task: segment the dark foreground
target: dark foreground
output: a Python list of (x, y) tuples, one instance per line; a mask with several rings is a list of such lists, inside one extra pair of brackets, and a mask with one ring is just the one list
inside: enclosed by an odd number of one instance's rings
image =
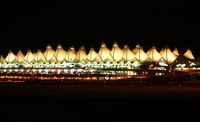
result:
[(152, 121), (156, 120), (159, 121), (184, 120), (189, 121), (199, 119), (200, 113), (200, 87), (196, 84), (192, 85), (185, 84), (181, 87), (177, 85), (149, 85), (145, 84), (127, 85), (108, 85), (100, 84), (102, 85), (88, 84), (66, 84), (62, 83), (50, 84), (18, 83), (0, 83), (0, 95), (1, 99), (0, 110), (1, 120), (5, 119), (7, 120), (16, 120), (33, 121), (54, 120), (85, 121), (133, 121), (135, 120), (140, 121)]

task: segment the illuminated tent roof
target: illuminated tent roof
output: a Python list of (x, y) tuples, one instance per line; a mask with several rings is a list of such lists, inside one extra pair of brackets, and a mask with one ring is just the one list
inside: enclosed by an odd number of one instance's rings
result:
[(102, 43), (101, 47), (98, 53), (101, 59), (101, 61), (106, 61), (106, 59), (110, 58), (110, 52), (111, 52), (107, 47), (105, 43)]
[(135, 61), (135, 55), (130, 49), (127, 44), (126, 46), (125, 44), (123, 51), (123, 59), (126, 61), (131, 61), (129, 62)]
[(28, 50), (24, 60), (28, 62), (32, 62), (34, 58), (34, 54), (30, 51), (32, 50)]
[(110, 62), (114, 62), (114, 60), (111, 54), (110, 54), (108, 58), (105, 60), (103, 61)]
[(163, 56), (161, 54), (164, 54), (165, 52), (165, 48), (161, 48), (160, 53), (160, 55)]
[(43, 54), (40, 49), (38, 49), (36, 54), (34, 54), (34, 60), (37, 62), (41, 61), (44, 62), (45, 60), (44, 56), (43, 55)]
[(179, 52), (177, 48), (175, 48), (173, 52), (174, 55), (179, 56)]
[(4, 63), (5, 61), (4, 57), (1, 55), (0, 58), (0, 63)]
[(74, 47), (72, 47), (68, 49), (68, 52), (66, 57), (66, 61), (71, 61), (69, 62), (74, 61), (75, 61), (76, 53)]
[(100, 61), (101, 60), (99, 56), (95, 50), (93, 49), (95, 48), (91, 48), (86, 58), (87, 58), (88, 61)]
[(94, 60), (93, 63), (96, 62), (101, 62), (102, 61), (99, 55), (97, 53), (97, 55)]
[(87, 56), (86, 51), (83, 45), (78, 51), (76, 57), (76, 61), (85, 61), (85, 60)]
[(50, 63), (54, 63), (58, 61), (57, 60), (55, 56), (53, 54), (53, 56), (49, 61)]
[(44, 55), (44, 57), (47, 62), (51, 60), (53, 57), (55, 53), (56, 52), (52, 49), (51, 45), (48, 44), (46, 50), (43, 55)]
[[(64, 61), (66, 56), (67, 56), (67, 52), (64, 50), (60, 44), (59, 43), (55, 52), (55, 59), (59, 62), (63, 62)], [(54, 57), (53, 56), (53, 58), (54, 58)]]
[(167, 47), (167, 48), (164, 49), (163, 47), (160, 52), (160, 53), (162, 57), (164, 62), (168, 64), (170, 64), (175, 61), (177, 57), (171, 52), (170, 48)]
[(8, 53), (5, 59), (1, 56), (0, 57), (0, 63), (4, 62), (6, 63), (4, 64), (9, 63), (10, 68), (17, 65), (10, 65), (10, 63), (16, 64), (15, 63), (19, 63), (25, 61), (28, 66), (33, 63), (33, 65), (37, 66), (38, 67), (42, 67), (45, 65), (36, 65), (39, 64), (53, 64), (49, 66), (52, 67), (56, 67), (61, 65), (58, 65), (66, 61), (74, 63), (76, 63), (80, 61), (86, 61), (90, 62), (87, 64), (93, 64), (90, 66), (94, 66), (94, 62), (98, 63), (99, 64), (107, 62), (118, 65), (123, 63), (126, 65), (125, 61), (130, 63), (135, 61), (140, 62), (141, 65), (142, 61), (144, 63), (150, 61), (158, 62), (167, 65), (167, 64), (176, 63), (188, 63), (188, 61), (194, 63), (194, 61), (200, 61), (195, 59), (193, 55), (191, 50), (189, 48), (184, 54), (180, 53), (176, 47), (172, 53), (170, 49), (171, 48), (162, 48), (160, 52), (160, 54), (155, 47), (152, 47), (146, 54), (143, 49), (140, 45), (136, 45), (135, 49), (131, 51), (128, 46), (129, 45), (125, 45), (123, 50), (118, 46), (117, 42), (114, 42), (112, 49), (112, 50), (108, 49), (105, 43), (102, 43), (100, 49), (98, 53), (92, 48), (90, 50), (87, 56), (86, 51), (84, 47), (82, 47), (76, 52), (74, 48), (73, 47), (65, 51), (59, 43), (55, 52), (49, 44), (43, 54), (42, 51), (38, 49), (36, 53), (32, 53), (29, 49), (26, 54), (26, 55), (23, 54), (21, 50), (20, 49), (15, 57), (15, 54), (10, 50)]
[[(46, 64), (55, 64), (56, 62), (59, 63), (56, 58), (55, 56), (55, 52), (54, 55), (51, 57), (52, 58), (47, 61), (46, 58), (42, 58), (45, 59), (42, 61)], [(43, 55), (43, 57), (44, 57), (44, 56)]]
[(159, 52), (157, 50), (155, 46), (154, 46), (146, 53), (150, 60), (154, 62), (159, 62), (161, 58), (161, 56)]
[(185, 57), (189, 59), (195, 59), (193, 55), (191, 50), (189, 48), (184, 54)]
[(111, 52), (111, 57), (112, 55), (113, 60), (118, 62), (122, 60), (121, 59), (123, 58), (123, 50), (120, 49), (117, 43), (118, 42), (114, 42)]
[(10, 63), (14, 61), (15, 57), (16, 57), (11, 50), (8, 52), (8, 54), (5, 60), (6, 60), (6, 62)]
[(136, 49), (134, 49), (136, 52), (135, 56), (138, 61), (142, 62), (146, 61), (147, 57), (148, 58), (146, 54), (141, 46), (137, 47), (139, 46), (137, 44)]
[(25, 57), (25, 55), (21, 52), (23, 51), (19, 50), (15, 58), (15, 61), (19, 63), (23, 62)]
[(140, 46), (138, 43), (136, 46), (132, 51), (135, 55), (137, 53)]

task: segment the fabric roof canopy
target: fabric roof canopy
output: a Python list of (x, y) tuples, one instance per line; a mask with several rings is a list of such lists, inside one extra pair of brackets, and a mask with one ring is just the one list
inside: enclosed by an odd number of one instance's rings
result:
[(189, 48), (184, 54), (185, 57), (189, 59), (195, 59), (193, 55), (191, 50)]
[(21, 52), (23, 51), (19, 50), (15, 58), (15, 61), (20, 63), (24, 61), (25, 55)]
[(7, 57), (6, 57), (5, 61), (9, 63), (13, 62), (15, 58), (16, 57), (14, 53), (10, 50), (8, 53)]
[(41, 62), (39, 61), (43, 62), (46, 61), (42, 52), (39, 48), (36, 53), (34, 55), (34, 60), (37, 62)]
[(177, 57), (171, 52), (170, 48), (169, 49), (168, 47), (164, 49), (163, 47), (160, 52), (160, 53), (165, 62), (165, 63), (170, 64), (175, 61)]
[(112, 55), (113, 60), (118, 62), (122, 60), (121, 59), (123, 58), (123, 50), (120, 49), (117, 43), (118, 42), (114, 42), (111, 52), (111, 57)]
[(106, 61), (106, 59), (110, 58), (110, 52), (111, 52), (107, 47), (105, 43), (102, 43), (101, 47), (98, 53), (99, 57), (100, 55), (101, 61)]
[(78, 51), (76, 55), (76, 61), (85, 61), (85, 60), (87, 56), (86, 51), (83, 45)]
[(177, 48), (175, 48), (173, 52), (174, 55), (179, 56), (179, 52)]
[(32, 50), (28, 50), (26, 56), (25, 57), (25, 61), (30, 62), (32, 62), (34, 58), (34, 56), (32, 52), (30, 51)]
[(135, 58), (135, 54), (132, 52), (128, 46), (129, 45), (125, 45), (123, 51), (123, 59), (126, 61), (130, 61), (131, 62), (137, 60)]
[(68, 52), (66, 58), (65, 57), (66, 61), (72, 62), (70, 61), (75, 61), (76, 55), (76, 53), (74, 47), (72, 47), (68, 49)]
[(60, 44), (59, 43), (55, 52), (55, 57), (56, 61), (61, 62), (63, 62), (64, 61), (66, 56), (67, 56), (67, 52), (64, 50)]
[[(114, 42), (114, 43), (111, 50), (107, 47), (105, 43), (102, 43), (98, 53), (92, 47), (87, 55), (85, 48), (83, 46), (76, 52), (74, 48), (72, 47), (67, 50), (69, 51), (65, 51), (59, 43), (57, 47), (55, 52), (52, 48), (51, 45), (47, 45), (47, 47), (44, 53), (39, 49), (38, 48), (37, 52), (32, 53), (30, 49), (27, 52), (25, 56), (20, 49), (19, 52), (18, 50), (16, 57), (15, 54), (10, 50), (8, 53), (5, 59), (1, 56), (0, 59), (1, 64), (3, 63), (1, 62), (10, 63), (16, 63), (27, 62), (23, 64), (27, 64), (28, 61), (29, 66), (31, 63), (36, 64), (47, 64), (46, 66), (48, 66), (48, 64), (55, 64), (58, 66), (62, 63), (73, 62), (75, 63), (88, 61), (92, 64), (95, 62), (99, 64), (102, 63), (109, 62), (112, 64), (113, 62), (117, 64), (121, 62), (120, 64), (127, 62), (132, 62), (137, 61), (141, 63), (142, 62), (147, 62), (152, 61), (158, 63), (172, 64), (175, 60), (179, 62), (186, 62), (186, 60), (182, 57), (181, 56), (183, 56), (189, 60), (194, 61), (193, 59), (195, 59), (193, 55), (191, 50), (189, 49), (183, 54), (179, 52), (177, 48), (175, 48), (173, 52), (171, 51), (169, 47), (163, 48), (161, 49), (160, 54), (157, 50), (155, 46), (154, 46), (149, 50), (148, 50), (146, 54), (143, 49), (140, 45), (136, 45), (136, 47), (131, 51), (127, 44), (126, 46), (125, 44), (124, 49), (121, 49), (117, 43), (118, 42)], [(179, 58), (180, 53), (181, 55)], [(11, 66), (13, 65), (8, 65)]]
[(56, 52), (52, 49), (51, 45), (47, 45), (46, 51), (45, 51), (43, 55), (44, 55), (45, 60), (48, 62), (52, 59), (55, 53)]
[(159, 52), (157, 50), (155, 46), (154, 46), (146, 53), (150, 60), (154, 62), (159, 62), (161, 58), (161, 56)]
[(87, 60), (91, 62), (94, 61), (98, 61), (99, 63), (100, 59), (100, 58), (98, 54), (94, 49), (95, 48), (91, 48), (86, 58), (87, 58)]
[(136, 52), (135, 56), (138, 61), (142, 62), (146, 61), (147, 57), (148, 58), (142, 47), (140, 46), (141, 47), (136, 47), (136, 50), (135, 48)]

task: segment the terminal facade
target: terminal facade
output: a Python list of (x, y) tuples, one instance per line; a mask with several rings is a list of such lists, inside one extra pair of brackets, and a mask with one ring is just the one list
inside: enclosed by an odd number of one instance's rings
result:
[[(24, 73), (49, 74), (53, 73), (60, 74), (70, 74), (79, 73), (84, 74), (88, 73), (101, 74), (110, 74), (114, 75), (120, 74), (129, 75), (141, 75), (141, 74), (145, 75), (146, 71), (152, 71), (157, 70), (156, 71), (175, 70), (199, 70), (197, 66), (198, 62), (194, 57), (190, 49), (186, 50), (184, 53), (180, 53), (176, 47), (173, 51), (168, 47), (162, 48), (159, 52), (154, 46), (146, 52), (143, 49), (141, 45), (136, 45), (134, 49), (130, 49), (126, 44), (122, 50), (115, 41), (111, 49), (108, 48), (105, 43), (102, 43), (99, 51), (95, 51), (92, 47), (87, 54), (84, 46), (77, 51), (72, 47), (67, 50), (65, 50), (59, 43), (56, 49), (52, 49), (51, 45), (47, 45), (46, 51), (42, 52), (39, 48), (36, 53), (29, 50), (25, 54), (20, 50), (15, 54), (10, 50), (6, 57), (0, 56), (0, 69), (1, 73)], [(162, 72), (157, 72), (157, 75), (162, 75)], [(138, 74), (138, 70), (141, 72)]]

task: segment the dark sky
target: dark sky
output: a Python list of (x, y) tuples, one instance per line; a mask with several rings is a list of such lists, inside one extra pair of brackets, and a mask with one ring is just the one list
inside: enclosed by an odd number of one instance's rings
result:
[(1, 30), (0, 37), (1, 35), (0, 53), (5, 56), (9, 49), (12, 49), (15, 53), (19, 48), (25, 53), (28, 48), (34, 51), (39, 48), (45, 50), (47, 43), (51, 43), (54, 49), (59, 41), (65, 49), (73, 45), (77, 49), (84, 44), (87, 50), (88, 49), (93, 46), (97, 51), (103, 40), (111, 48), (115, 39), (118, 42), (121, 48), (127, 42), (132, 49), (136, 45), (134, 44), (141, 43), (146, 52), (153, 44), (159, 49), (167, 44), (172, 48), (177, 47), (184, 52), (189, 46), (193, 51), (196, 56), (200, 56), (200, 51), (198, 43), (200, 39), (200, 26), (198, 18), (199, 14), (197, 5), (191, 3), (187, 3), (182, 0), (154, 0), (148, 1), (142, 0), (135, 2), (124, 0), (112, 2), (98, 1), (69, 0), (66, 2), (42, 2), (18, 1), (12, 2), (10, 1), (2, 3), (0, 8), (1, 10)]

